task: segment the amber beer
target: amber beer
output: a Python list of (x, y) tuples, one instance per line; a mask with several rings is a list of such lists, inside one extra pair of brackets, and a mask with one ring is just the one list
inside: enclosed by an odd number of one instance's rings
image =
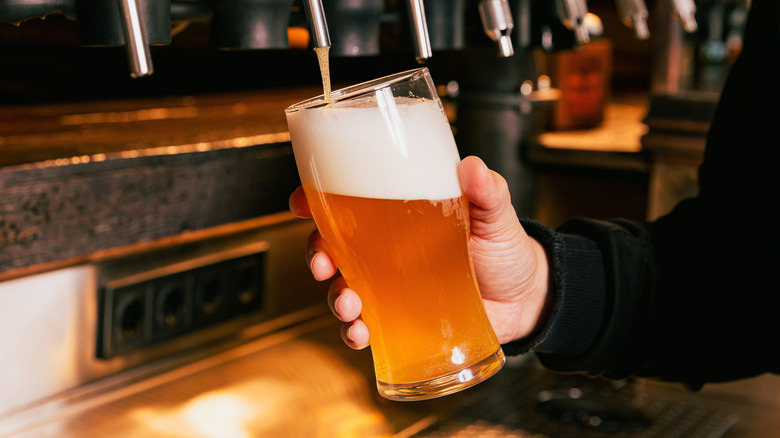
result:
[(317, 98), (289, 107), (286, 113), (298, 169), (315, 221), (349, 286), (359, 294), (363, 303), (363, 318), (369, 328), (378, 389), (386, 398), (402, 400), (426, 399), (451, 393), (478, 383), (498, 371), (505, 359), (484, 310), (470, 257), (468, 201), (462, 194), (456, 173), (459, 157), (451, 131), (426, 69), (422, 68), (334, 92), (329, 104)]

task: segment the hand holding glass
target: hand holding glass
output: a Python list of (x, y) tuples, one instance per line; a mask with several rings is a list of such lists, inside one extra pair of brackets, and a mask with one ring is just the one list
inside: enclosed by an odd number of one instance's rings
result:
[(469, 203), (461, 191), (456, 171), (460, 160), (453, 135), (427, 68), (420, 68), (332, 92), (330, 101), (320, 96), (285, 109), (297, 166), (312, 214), (333, 258), (350, 287), (359, 294), (363, 303), (363, 318), (371, 333), (371, 345), (379, 393), (388, 399), (417, 400), (438, 397), (470, 387), (496, 373), (504, 363), (504, 355), (487, 318), (475, 278), (469, 245)]

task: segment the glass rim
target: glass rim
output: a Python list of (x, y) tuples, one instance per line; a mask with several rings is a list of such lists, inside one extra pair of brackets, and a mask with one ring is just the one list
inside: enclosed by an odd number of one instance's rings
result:
[(310, 98), (292, 105), (285, 109), (286, 113), (299, 111), (305, 109), (311, 109), (346, 100), (364, 94), (371, 93), (414, 77), (429, 75), (428, 67), (419, 67), (414, 69), (404, 71), (356, 84), (345, 87), (331, 92), (331, 100), (326, 102), (323, 94)]

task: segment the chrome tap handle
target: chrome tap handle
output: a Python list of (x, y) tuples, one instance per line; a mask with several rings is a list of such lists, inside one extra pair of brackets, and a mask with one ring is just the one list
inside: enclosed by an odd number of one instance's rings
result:
[(649, 38), (650, 34), (647, 22), (649, 14), (646, 4), (644, 0), (617, 0), (618, 11), (624, 24), (629, 27), (633, 28), (638, 39), (645, 40)]
[(695, 18), (696, 6), (693, 0), (672, 0), (678, 15), (682, 21), (683, 27), (687, 33), (692, 33), (699, 29)]
[(584, 23), (584, 19), (588, 12), (587, 5), (585, 0), (557, 0), (556, 3), (561, 20), (568, 28), (572, 30), (578, 43), (583, 44), (590, 42), (590, 37), (587, 28)]
[(415, 51), (416, 59), (418, 63), (422, 63), (426, 60), (432, 57), (432, 50), (428, 30), (423, 0), (409, 0), (409, 17)]
[(323, 9), (322, 0), (304, 0), (304, 7), (311, 31), (314, 37), (314, 47), (330, 47), (331, 43), (325, 14)]
[(135, 78), (149, 75), (153, 73), (153, 68), (146, 30), (142, 15), (137, 0), (119, 0), (125, 37), (125, 41), (131, 72), (131, 76)]
[(484, 31), (492, 40), (498, 43), (500, 56), (505, 57), (513, 56), (514, 52), (512, 41), (510, 35), (514, 26), (510, 8), (507, 0), (480, 0), (478, 7)]

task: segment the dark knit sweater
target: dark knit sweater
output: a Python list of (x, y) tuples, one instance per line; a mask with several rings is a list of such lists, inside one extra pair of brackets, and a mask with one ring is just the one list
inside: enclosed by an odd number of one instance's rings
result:
[(709, 132), (704, 160), (699, 170), (699, 196), (683, 201), (669, 214), (649, 224), (620, 220), (605, 221), (575, 218), (555, 231), (533, 221), (522, 221), (528, 233), (544, 245), (551, 263), (553, 282), (551, 309), (540, 330), (530, 337), (503, 346), (508, 355), (534, 351), (544, 365), (554, 370), (620, 378), (635, 375), (685, 382), (695, 387), (707, 382), (729, 380), (780, 370), (780, 289), (775, 274), (780, 271), (780, 237), (777, 208), (780, 197), (780, 9), (777, 0), (753, 0), (749, 15), (742, 52), (731, 70)]

